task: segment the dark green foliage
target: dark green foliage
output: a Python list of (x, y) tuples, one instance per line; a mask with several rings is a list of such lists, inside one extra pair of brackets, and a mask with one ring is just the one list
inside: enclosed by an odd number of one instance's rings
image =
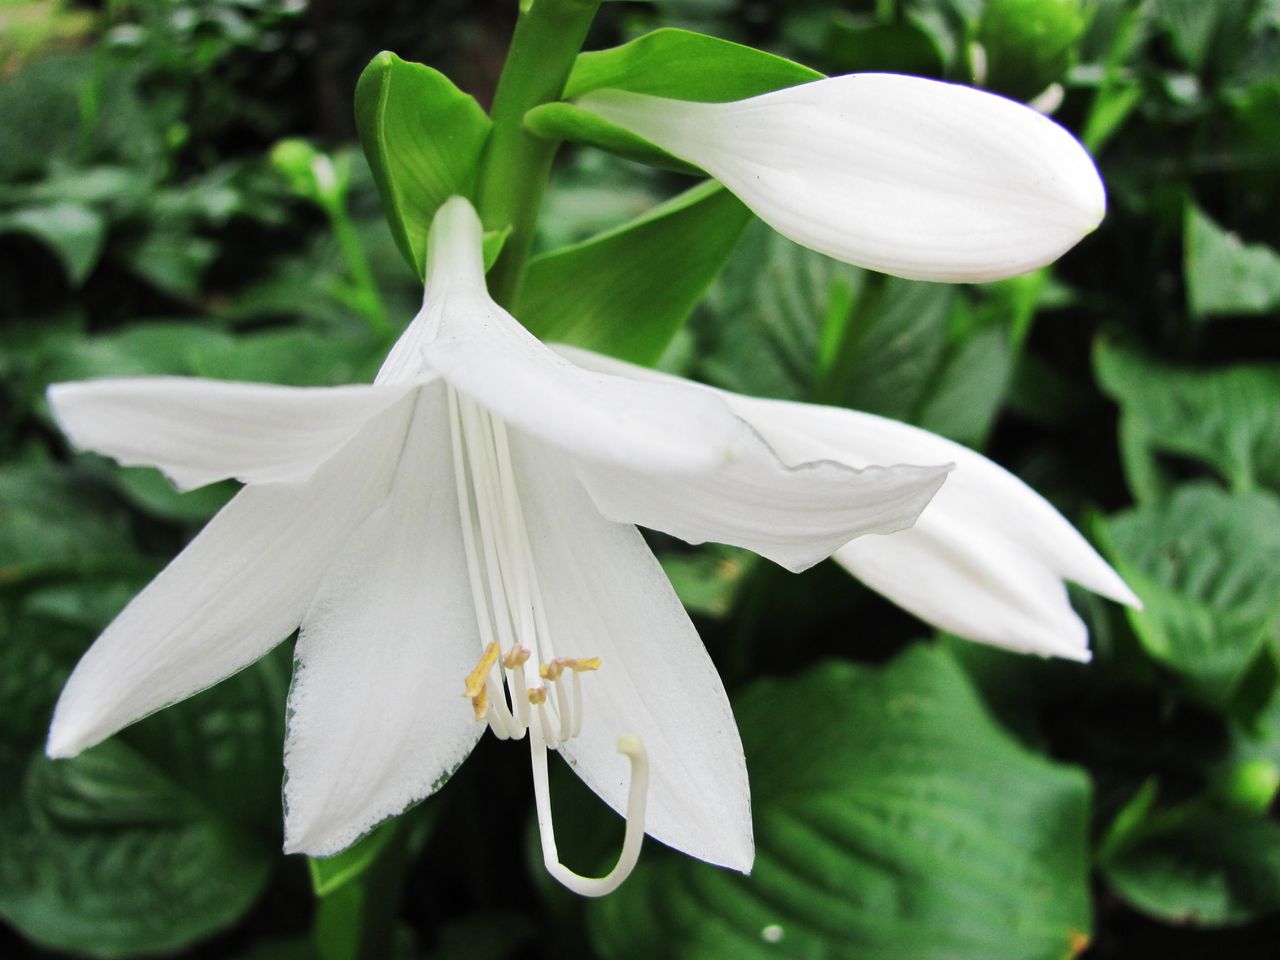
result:
[[(1076, 593), (1096, 654), (1088, 667), (1020, 658), (953, 639), (919, 640), (926, 629), (829, 565), (794, 578), (739, 550), (652, 540), (731, 689), (752, 774), (759, 861), (747, 878), (647, 845), (638, 872), (614, 898), (588, 905), (551, 886), (530, 846), (527, 754), (489, 739), (437, 797), (330, 861), (280, 855), (280, 778), (288, 649), (68, 762), (41, 753), (54, 700), (71, 666), (105, 624), (233, 493), (233, 483), (178, 495), (159, 474), (68, 450), (42, 396), (58, 380), (160, 373), (306, 385), (369, 381), (388, 346), (377, 316), (399, 329), (417, 307), (424, 237), (435, 203), (469, 188), (515, 3), (125, 1), (101, 4), (12, 3), (55, 19), (99, 8), (0, 53), (0, 751), (0, 956), (305, 958), (714, 957), (985, 958), (1273, 957), (1280, 932), (1280, 324), (1280, 28), (1263, 0), (918, 0), (605, 4), (569, 93), (615, 84), (665, 95), (729, 99), (844, 71), (895, 70), (972, 83), (980, 43), (990, 89), (1025, 100), (1056, 81), (1066, 94), (1055, 117), (1091, 146), (1109, 190), (1103, 227), (1050, 269), (999, 284), (963, 288), (881, 278), (810, 253), (769, 231), (723, 191), (690, 183), (689, 168), (561, 103), (528, 114), (529, 131), (569, 139), (546, 197), (535, 259), (515, 310), (537, 331), (749, 394), (844, 405), (912, 422), (984, 450), (1058, 503), (1126, 576), (1146, 605), (1131, 611)], [(619, 822), (568, 774), (554, 784), (564, 860), (582, 871), (609, 866)], [(282, 137), (303, 137), (345, 177), (337, 215), (270, 152)], [(374, 60), (352, 112), (359, 69)], [(373, 171), (355, 145), (357, 116)]]

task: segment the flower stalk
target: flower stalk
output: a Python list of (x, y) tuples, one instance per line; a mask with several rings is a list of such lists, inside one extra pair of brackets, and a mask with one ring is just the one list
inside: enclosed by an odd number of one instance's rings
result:
[(492, 127), (479, 175), (477, 206), (486, 230), (512, 229), (502, 253), (489, 275), (489, 289), (496, 303), (509, 307), (514, 302), (532, 245), (535, 223), (558, 143), (525, 132), (524, 115), (534, 107), (558, 100), (573, 64), (582, 47), (601, 0), (540, 0), (523, 6), (491, 108)]

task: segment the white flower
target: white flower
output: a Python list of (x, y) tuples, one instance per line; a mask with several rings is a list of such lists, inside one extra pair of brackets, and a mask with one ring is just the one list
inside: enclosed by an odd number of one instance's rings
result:
[[(757, 430), (755, 403), (685, 382), (588, 370), (543, 346), (486, 295), (479, 222), (467, 201), (455, 198), (439, 209), (431, 229), (424, 306), (391, 353), (373, 385), (304, 389), (171, 378), (55, 384), (49, 398), (59, 424), (75, 444), (132, 464), (155, 464), (184, 489), (234, 476), (247, 485), (103, 633), (73, 672), (56, 707), (47, 748), (52, 757), (72, 756), (138, 719), (223, 679), (263, 655), (300, 625), (286, 747), (286, 849), (322, 856), (340, 850), (383, 819), (431, 793), (468, 755), (486, 722), (498, 737), (529, 737), (544, 858), (554, 877), (579, 892), (597, 895), (615, 887), (633, 866), (643, 832), (694, 856), (745, 871), (754, 860), (748, 786), (738, 734), (723, 687), (686, 614), (634, 522), (686, 538), (739, 544), (799, 571), (864, 535), (908, 528), (942, 483), (949, 465), (854, 468), (826, 452), (792, 457)], [(559, 864), (551, 826), (546, 769), (547, 748), (558, 749), (588, 785), (629, 820), (621, 858), (608, 877), (583, 879)], [(631, 789), (616, 751), (631, 757)]]
[(799, 85), (745, 100), (726, 103), (695, 103), (613, 90), (596, 90), (581, 97), (576, 105), (634, 133), (718, 179), (762, 219), (790, 239), (843, 261), (912, 279), (964, 282), (988, 281), (1026, 272), (1053, 261), (1099, 224), (1106, 210), (1103, 186), (1089, 154), (1065, 129), (1028, 107), (972, 88), (912, 77), (886, 74), (853, 74)]

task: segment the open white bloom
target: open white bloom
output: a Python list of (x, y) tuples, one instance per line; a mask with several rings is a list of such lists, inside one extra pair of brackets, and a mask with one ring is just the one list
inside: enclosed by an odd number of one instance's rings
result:
[(996, 95), (958, 85), (892, 74), (855, 74), (821, 80), (730, 103), (694, 103), (614, 90), (596, 90), (578, 99), (576, 105), (636, 134), (715, 177), (772, 227), (796, 242), (843, 261), (906, 278), (976, 283), (1017, 275), (1050, 263), (1099, 225), (1106, 209), (1103, 185), (1088, 153), (1066, 130), (1034, 110)]
[[(546, 348), (489, 298), (484, 285), (480, 223), (469, 203), (456, 197), (439, 209), (430, 232), (425, 303), (371, 385), (306, 389), (177, 378), (107, 380), (54, 385), (48, 394), (57, 420), (74, 443), (131, 464), (154, 464), (185, 489), (233, 476), (247, 485), (105, 631), (76, 667), (56, 707), (47, 748), (54, 758), (74, 755), (141, 717), (205, 688), (259, 658), (300, 625), (285, 754), (286, 850), (325, 856), (340, 850), (380, 821), (429, 794), (463, 761), (486, 725), (499, 737), (529, 739), (545, 863), (555, 877), (577, 891), (597, 895), (615, 887), (634, 864), (643, 832), (701, 859), (746, 871), (754, 860), (748, 785), (738, 733), (720, 679), (635, 522), (682, 537), (738, 544), (799, 571), (863, 536), (908, 528), (942, 484), (950, 464), (853, 468), (838, 453), (792, 456), (761, 432), (754, 403), (686, 382), (590, 369)], [(559, 864), (551, 825), (545, 751), (557, 748), (590, 787), (629, 820), (619, 866), (603, 879), (580, 878)]]

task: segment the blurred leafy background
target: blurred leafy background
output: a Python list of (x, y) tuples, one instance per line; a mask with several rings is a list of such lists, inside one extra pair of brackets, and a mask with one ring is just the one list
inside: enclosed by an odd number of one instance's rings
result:
[[(648, 846), (635, 876), (613, 898), (585, 903), (552, 886), (537, 865), (525, 762), (488, 737), (445, 790), (332, 862), (280, 855), (281, 744), (289, 646), (218, 687), (142, 723), (73, 761), (45, 761), (41, 743), (61, 681), (98, 631), (232, 493), (222, 486), (178, 496), (154, 473), (67, 451), (41, 398), (48, 382), (92, 376), (167, 373), (316, 385), (367, 379), (379, 359), (378, 327), (406, 322), (419, 293), (390, 236), (352, 126), (350, 98), (359, 69), (383, 47), (435, 66), (487, 103), (515, 15), (514, 1), (302, 0), (0, 0), (0, 919), (0, 956), (345, 958), (349, 957), (858, 958), (1275, 957), (1280, 924), (1280, 324), (1280, 4), (1273, 0), (1082, 0), (692, 0), (607, 4), (591, 36), (600, 47), (670, 24), (757, 44), (829, 73), (884, 69), (972, 82), (1024, 100), (1060, 83), (1059, 118), (1095, 152), (1111, 195), (1105, 225), (1051, 270), (981, 288), (875, 281), (750, 225), (711, 292), (661, 360), (669, 368), (742, 392), (843, 404), (914, 422), (982, 449), (1043, 491), (1087, 532), (1147, 603), (1140, 613), (1078, 595), (1097, 653), (1089, 667), (1017, 657), (936, 635), (827, 564), (796, 578), (735, 550), (654, 541), (726, 679), (740, 721), (753, 784), (759, 861), (748, 879)], [(684, 186), (683, 180), (584, 149), (565, 149), (545, 208), (540, 243), (547, 250), (621, 223)], [(621, 831), (616, 819), (569, 776), (555, 781), (565, 860), (583, 870), (606, 861)], [(316, 149), (332, 157), (339, 187), (327, 190), (305, 174)]]

